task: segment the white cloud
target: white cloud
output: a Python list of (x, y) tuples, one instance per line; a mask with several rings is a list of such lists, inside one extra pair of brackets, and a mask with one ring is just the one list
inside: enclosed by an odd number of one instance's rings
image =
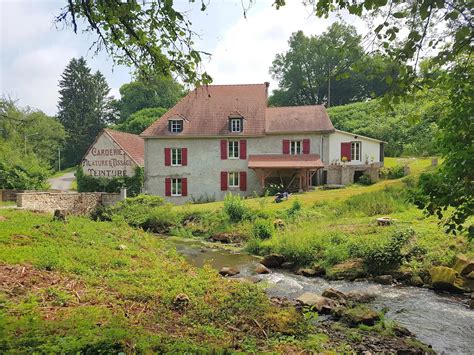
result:
[(11, 94), (19, 98), (22, 105), (27, 105), (44, 110), (47, 114), (54, 114), (56, 111), (56, 106), (58, 98), (58, 82), (61, 74), (67, 64), (71, 58), (77, 56), (77, 51), (71, 48), (67, 48), (59, 46), (53, 46), (36, 50), (21, 55), (10, 65), (8, 70), (5, 74), (5, 88), (14, 88)]

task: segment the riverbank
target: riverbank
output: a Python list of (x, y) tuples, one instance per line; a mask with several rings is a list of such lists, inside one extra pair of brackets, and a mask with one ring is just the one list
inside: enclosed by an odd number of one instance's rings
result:
[(373, 339), (367, 349), (375, 343), (388, 343), (394, 349), (409, 349), (419, 353), (426, 349), (409, 334), (400, 335), (379, 331), (387, 328), (381, 315), (374, 325), (367, 328), (351, 327), (341, 322), (331, 323), (337, 326), (312, 322), (316, 316), (310, 311), (299, 311), (291, 305), (271, 303), (261, 287), (252, 283), (223, 278), (209, 266), (198, 268), (189, 264), (162, 240), (152, 235), (130, 227), (122, 221), (96, 222), (86, 218), (69, 216), (67, 222), (53, 220), (51, 215), (3, 209), (0, 213), (0, 327), (0, 352), (88, 353), (111, 352), (135, 353), (140, 352), (250, 352), (353, 351), (359, 337)]

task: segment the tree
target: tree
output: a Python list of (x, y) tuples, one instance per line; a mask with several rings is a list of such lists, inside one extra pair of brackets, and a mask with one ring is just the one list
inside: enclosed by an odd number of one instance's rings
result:
[(110, 113), (108, 93), (109, 89), (108, 85), (103, 76), (100, 72), (92, 74), (85, 61), (82, 57), (78, 59), (73, 58), (69, 63), (62, 75), (59, 83), (60, 89), (60, 97), (58, 105), (58, 118), (65, 128), (68, 134), (64, 154), (64, 161), (66, 166), (71, 166), (77, 164), (102, 128), (110, 121)]
[(44, 164), (48, 167), (57, 166), (58, 158), (58, 150), (62, 149), (66, 137), (66, 133), (63, 126), (56, 118), (48, 116), (40, 111), (29, 108), (22, 108), (18, 107), (15, 101), (4, 98), (0, 100), (0, 136), (8, 142), (23, 154), (33, 154)]
[(118, 130), (135, 134), (139, 134), (142, 132), (165, 113), (168, 111), (167, 109), (158, 107), (159, 108), (146, 108), (141, 110), (134, 113), (125, 121), (121, 123), (114, 127), (114, 128)]
[(334, 23), (329, 29), (320, 36), (307, 37), (300, 31), (292, 35), (289, 41), (289, 50), (282, 54), (277, 54), (270, 70), (272, 77), (278, 80), (280, 89), (275, 91), (270, 99), (270, 104), (278, 106), (287, 105), (298, 105), (313, 104), (340, 105), (363, 100), (375, 95), (383, 95), (388, 89), (385, 80), (386, 72), (395, 70), (393, 63), (379, 55), (373, 56), (368, 56), (363, 53), (360, 37), (353, 26), (349, 26), (343, 23)]
[(157, 76), (145, 77), (139, 75), (135, 81), (122, 85), (120, 89), (121, 98), (115, 104), (120, 114), (120, 122), (126, 121), (132, 114), (145, 108), (163, 108), (168, 109), (175, 105), (178, 100), (185, 94), (182, 86), (170, 77)]

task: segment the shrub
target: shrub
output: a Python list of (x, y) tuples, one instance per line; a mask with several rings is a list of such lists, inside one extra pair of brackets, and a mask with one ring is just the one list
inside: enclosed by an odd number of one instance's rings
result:
[(228, 216), (231, 222), (235, 223), (240, 222), (247, 218), (250, 215), (249, 210), (245, 205), (243, 200), (240, 195), (234, 195), (230, 193), (225, 196), (224, 205), (224, 211)]
[(398, 166), (390, 167), (385, 167), (380, 170), (380, 175), (382, 178), (389, 179), (396, 179), (401, 178), (405, 176), (405, 171), (403, 166), (399, 165)]
[(284, 191), (284, 186), (281, 184), (270, 184), (265, 187), (264, 194), (266, 196), (273, 196), (280, 192)]
[(376, 275), (385, 273), (398, 268), (406, 256), (402, 251), (403, 247), (407, 244), (414, 234), (414, 230), (408, 229), (407, 230), (397, 231), (392, 235), (390, 240), (388, 243), (376, 246), (368, 250), (364, 258), (364, 265), (368, 272)]
[(350, 197), (346, 201), (339, 212), (353, 214), (359, 212), (361, 212), (368, 216), (372, 216), (384, 214), (388, 214), (405, 209), (406, 204), (405, 197), (401, 189), (387, 188), (382, 191), (371, 192)]
[(365, 185), (365, 186), (372, 185), (374, 183), (369, 175), (365, 174), (361, 176), (357, 182), (358, 184)]
[(291, 207), (288, 209), (287, 214), (289, 217), (293, 217), (299, 214), (302, 208), (302, 205), (300, 201), (298, 200), (294, 200)]
[(253, 225), (253, 236), (259, 239), (266, 239), (271, 238), (272, 234), (273, 236), (274, 228), (273, 224), (270, 220), (264, 219), (256, 219)]
[(140, 194), (144, 181), (144, 171), (142, 167), (137, 167), (133, 176), (127, 177), (129, 176), (109, 178), (102, 177), (98, 178), (84, 174), (82, 167), (79, 166), (76, 171), (77, 187), (78, 192), (119, 192), (122, 187), (127, 188), (127, 195), (132, 197)]

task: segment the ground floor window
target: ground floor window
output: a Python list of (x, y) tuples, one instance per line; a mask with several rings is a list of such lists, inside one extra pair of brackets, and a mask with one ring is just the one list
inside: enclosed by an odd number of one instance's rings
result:
[(172, 178), (171, 181), (171, 196), (182, 196), (182, 179), (180, 178)]
[(360, 161), (361, 159), (361, 142), (355, 141), (356, 142), (351, 142), (351, 161)]
[(290, 154), (295, 155), (302, 154), (302, 142), (298, 140), (299, 141), (290, 141)]
[(228, 186), (231, 187), (239, 187), (239, 172), (229, 172), (228, 175)]

